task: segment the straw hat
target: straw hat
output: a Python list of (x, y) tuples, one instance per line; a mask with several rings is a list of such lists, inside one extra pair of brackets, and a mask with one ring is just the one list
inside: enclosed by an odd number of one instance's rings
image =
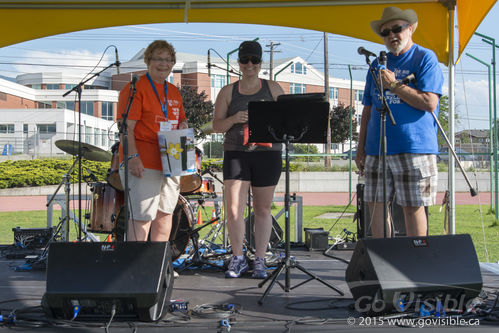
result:
[(413, 9), (402, 10), (396, 7), (388, 7), (383, 10), (382, 16), (380, 20), (371, 21), (370, 25), (372, 29), (376, 34), (380, 33), (381, 26), (388, 22), (395, 20), (403, 20), (409, 22), (413, 27), (413, 32), (417, 29), (418, 19), (417, 14)]

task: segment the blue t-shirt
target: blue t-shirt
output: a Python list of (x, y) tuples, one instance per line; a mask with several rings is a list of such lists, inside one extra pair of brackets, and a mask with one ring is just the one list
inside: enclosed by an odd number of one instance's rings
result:
[[(428, 112), (414, 108), (403, 101), (394, 93), (385, 89), (385, 97), (397, 125), (393, 126), (387, 114), (386, 121), (387, 151), (388, 155), (403, 153), (438, 154), (437, 132), (438, 128), (432, 115)], [(408, 85), (423, 92), (432, 92), (442, 96), (443, 75), (436, 56), (433, 51), (414, 44), (408, 51), (398, 56), (388, 53), (387, 58), (387, 68), (395, 73), (397, 80), (401, 80), (411, 73), (415, 74), (416, 82)], [(363, 105), (372, 106), (371, 113), (367, 128), (365, 151), (367, 155), (379, 155), (380, 149), (380, 115), (381, 103), (376, 85), (373, 81), (372, 75), (368, 72), (363, 100)], [(434, 114), (438, 117), (438, 103)], [(377, 66), (375, 61), (372, 66)]]

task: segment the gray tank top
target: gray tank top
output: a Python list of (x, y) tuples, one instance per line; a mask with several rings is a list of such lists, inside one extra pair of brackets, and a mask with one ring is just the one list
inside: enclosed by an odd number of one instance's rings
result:
[[(227, 113), (227, 117), (230, 117), (240, 111), (247, 110), (249, 101), (272, 101), (274, 100), (269, 87), (267, 80), (261, 80), (262, 86), (260, 90), (256, 93), (251, 95), (244, 95), (239, 93), (239, 81), (235, 82), (233, 86), (231, 101)], [(282, 144), (273, 142), (272, 147), (266, 147), (250, 145), (243, 145), (243, 124), (234, 124), (225, 134), (224, 147), (224, 151), (282, 151)]]

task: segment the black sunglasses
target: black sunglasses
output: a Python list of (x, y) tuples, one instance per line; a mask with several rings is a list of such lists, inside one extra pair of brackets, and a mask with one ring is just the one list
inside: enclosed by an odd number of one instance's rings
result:
[(389, 36), (390, 32), (392, 32), (395, 34), (399, 33), (403, 30), (407, 28), (410, 25), (408, 24), (404, 24), (401, 26), (394, 26), (390, 29), (391, 28), (384, 29), (384, 30), (380, 32), (380, 36), (385, 37)]
[(256, 65), (261, 63), (261, 59), (255, 56), (247, 56), (240, 58), (239, 61), (242, 64), (248, 64), (248, 63), (250, 60), (252, 64)]

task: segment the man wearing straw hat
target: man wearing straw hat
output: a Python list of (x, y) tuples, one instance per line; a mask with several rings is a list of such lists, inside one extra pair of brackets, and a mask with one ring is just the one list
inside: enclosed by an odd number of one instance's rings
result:
[[(396, 202), (403, 207), (407, 236), (423, 236), (427, 234), (427, 221), (424, 206), (435, 204), (438, 176), (436, 157), (438, 152), (437, 125), (430, 112), (438, 112), (439, 99), (442, 93), (443, 75), (436, 56), (433, 51), (424, 48), (414, 43), (412, 37), (418, 25), (418, 17), (415, 11), (410, 9), (402, 10), (396, 7), (386, 7), (380, 20), (371, 21), (371, 27), (382, 39), (388, 51), (386, 69), (379, 69), (386, 99), (396, 124), (386, 121), (387, 163), (387, 201)], [(371, 75), (368, 72), (363, 100), (364, 109), (362, 115), (356, 163), (360, 171), (365, 174), (366, 180), (364, 199), (369, 205), (370, 216), (369, 221), (374, 237), (384, 237), (383, 208), (383, 192), (381, 164), (380, 123), (381, 98)], [(416, 79), (412, 82), (402, 80), (413, 73)], [(391, 234), (391, 227), (388, 223), (387, 236)], [(373, 66), (377, 66), (377, 61), (373, 61)]]

